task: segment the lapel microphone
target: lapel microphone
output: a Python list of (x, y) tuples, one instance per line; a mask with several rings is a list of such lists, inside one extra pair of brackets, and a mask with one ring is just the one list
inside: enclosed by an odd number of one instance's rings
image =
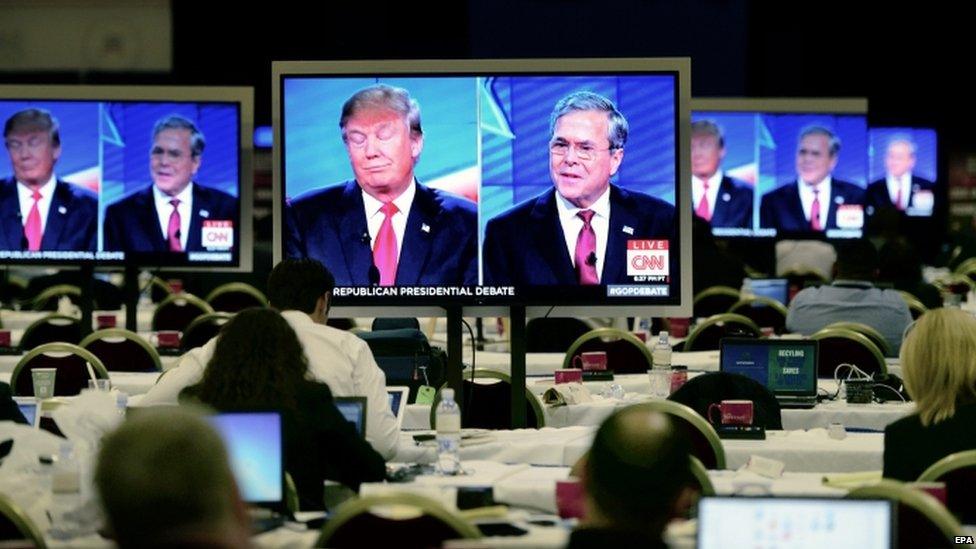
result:
[(586, 265), (591, 266), (595, 266), (597, 262), (597, 257), (595, 253), (596, 252), (591, 251), (589, 255), (586, 257), (585, 261)]

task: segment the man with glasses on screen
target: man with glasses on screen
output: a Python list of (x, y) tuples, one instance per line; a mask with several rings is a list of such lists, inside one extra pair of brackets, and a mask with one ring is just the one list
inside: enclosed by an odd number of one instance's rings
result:
[(713, 120), (701, 120), (692, 123), (691, 139), (692, 185), (694, 211), (697, 216), (708, 222), (713, 227), (751, 228), (753, 218), (753, 187), (745, 182), (731, 177), (724, 173), (720, 167), (726, 153), (724, 136), (721, 129)]
[(157, 252), (177, 252), (200, 251), (208, 249), (203, 240), (203, 227), (208, 222), (231, 222), (236, 229), (239, 208), (237, 199), (229, 194), (197, 183), (194, 179), (200, 167), (205, 143), (204, 135), (192, 121), (179, 115), (170, 115), (157, 121), (153, 130), (153, 142), (150, 152), (150, 173), (153, 183), (117, 201), (106, 208), (103, 231), (104, 251)]
[(416, 179), (414, 170), (424, 145), (419, 106), (406, 89), (380, 84), (357, 91), (343, 105), (339, 124), (355, 179), (321, 189), (316, 189), (294, 199), (286, 209), (286, 257), (318, 259), (333, 272), (338, 286), (397, 285), (461, 286), (477, 284), (477, 205), (467, 199), (423, 185)]
[(913, 174), (917, 159), (916, 155), (917, 149), (915, 144), (908, 136), (894, 136), (886, 146), (885, 161), (886, 176), (872, 183), (867, 187), (866, 202), (869, 215), (885, 209), (892, 209), (912, 215), (931, 215), (934, 207), (934, 183)]
[(489, 221), (486, 227), (483, 255), (484, 265), (484, 284), (489, 285), (589, 285), (628, 283), (626, 257), (628, 240), (673, 239), (675, 207), (659, 199), (611, 184), (610, 179), (618, 170), (623, 160), (628, 131), (628, 122), (609, 99), (591, 92), (576, 92), (559, 100), (550, 117), (550, 175), (555, 188), (512, 208)]
[(15, 113), (7, 119), (4, 128), (4, 139), (14, 176), (0, 181), (0, 249), (24, 251), (96, 251), (98, 204), (96, 193), (77, 185), (56, 178), (54, 167), (61, 155), (59, 123), (47, 110), (30, 108)]
[[(811, 126), (802, 130), (799, 136), (796, 157), (797, 179), (768, 192), (762, 197), (760, 209), (760, 226), (787, 233), (822, 232), (828, 229), (860, 229), (863, 225), (864, 190), (855, 184), (834, 179), (832, 173), (836, 166), (841, 145), (840, 140), (832, 130), (821, 126)], [(852, 206), (854, 211), (847, 212), (848, 217), (838, 215), (841, 210)]]

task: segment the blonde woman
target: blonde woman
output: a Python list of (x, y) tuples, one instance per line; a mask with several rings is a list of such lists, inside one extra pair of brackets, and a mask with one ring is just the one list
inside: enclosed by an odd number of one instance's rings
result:
[(916, 413), (890, 424), (885, 430), (884, 477), (907, 481), (915, 480), (926, 468), (947, 455), (965, 450), (976, 449), (976, 373), (976, 318), (958, 309), (934, 309), (923, 315), (905, 339), (900, 354), (906, 390), (915, 402)]

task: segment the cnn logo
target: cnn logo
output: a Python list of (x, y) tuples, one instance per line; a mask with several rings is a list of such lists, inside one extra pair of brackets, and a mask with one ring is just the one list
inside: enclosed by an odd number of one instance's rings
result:
[(627, 240), (627, 276), (669, 276), (669, 244), (667, 240)]

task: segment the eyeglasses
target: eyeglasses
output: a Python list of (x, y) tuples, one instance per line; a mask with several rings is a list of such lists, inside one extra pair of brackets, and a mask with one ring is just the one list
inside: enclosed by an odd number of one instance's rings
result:
[(564, 156), (568, 154), (571, 149), (575, 151), (577, 158), (584, 160), (589, 160), (595, 157), (598, 152), (611, 151), (615, 149), (614, 147), (602, 148), (598, 148), (586, 143), (574, 144), (559, 140), (551, 141), (548, 147), (552, 155), (559, 156)]

